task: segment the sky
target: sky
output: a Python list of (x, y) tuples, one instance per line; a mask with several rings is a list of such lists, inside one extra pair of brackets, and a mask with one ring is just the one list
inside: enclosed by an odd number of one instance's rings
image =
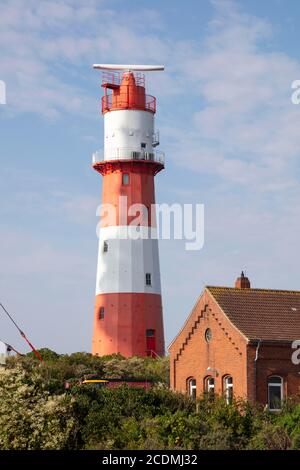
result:
[[(100, 74), (91, 68), (92, 63), (152, 63), (165, 65), (165, 72), (146, 74), (147, 92), (157, 97), (156, 127), (160, 132), (160, 148), (166, 155), (166, 169), (156, 176), (156, 198), (158, 203), (199, 203), (205, 205), (205, 243), (200, 251), (186, 251), (183, 240), (161, 240), (159, 244), (166, 344), (170, 343), (182, 325), (205, 285), (232, 285), (242, 269), (246, 271), (253, 287), (300, 290), (299, 272), (300, 196), (300, 141), (299, 136), (300, 106), (291, 102), (291, 83), (300, 78), (300, 58), (299, 37), (300, 3), (295, 0), (200, 0), (154, 0), (148, 1), (126, 0), (0, 0), (0, 79), (6, 83), (6, 105), (0, 105), (0, 300), (12, 314), (36, 347), (48, 347), (60, 353), (90, 351), (92, 330), (97, 258), (96, 209), (101, 200), (101, 177), (91, 167), (92, 153), (103, 146), (103, 120), (100, 111)], [(0, 338), (25, 352), (29, 349), (5, 316), (0, 314)]]

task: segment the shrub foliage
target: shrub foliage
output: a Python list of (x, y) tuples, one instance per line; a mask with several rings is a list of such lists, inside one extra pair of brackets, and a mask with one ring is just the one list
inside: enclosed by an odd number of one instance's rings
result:
[[(69, 355), (60, 355), (47, 349), (39, 350), (45, 362), (40, 364), (31, 353), (26, 356), (10, 358), (5, 368), (0, 368), (0, 449), (145, 449), (149, 450), (170, 449), (212, 450), (225, 449), (300, 449), (300, 401), (296, 396), (285, 405), (281, 413), (273, 414), (238, 399), (228, 406), (222, 397), (216, 397), (214, 401), (204, 396), (196, 401), (184, 395), (170, 391), (168, 387), (169, 368), (168, 359), (134, 358), (126, 359), (118, 355), (98, 358), (87, 353), (80, 352)], [(94, 374), (101, 377), (120, 378), (146, 378), (154, 383), (151, 389), (132, 388), (125, 385), (115, 388), (97, 388), (91, 385), (80, 385), (80, 379)], [(64, 389), (64, 384), (66, 380), (74, 385), (68, 390)]]

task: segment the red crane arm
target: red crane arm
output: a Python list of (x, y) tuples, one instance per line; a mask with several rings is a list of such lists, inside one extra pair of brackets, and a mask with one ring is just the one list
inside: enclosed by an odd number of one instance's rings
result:
[(0, 305), (3, 310), (18, 330), (21, 335), (28, 344), (35, 355), (41, 362), (44, 362), (41, 356), (28, 339), (25, 334), (20, 328), (9, 313), (4, 306), (3, 306), (1, 302)]
[(21, 336), (23, 337), (28, 344), (32, 350), (33, 352), (36, 356), (41, 362), (44, 362), (40, 354), (39, 353), (34, 347), (31, 343), (26, 336), (24, 332), (20, 331)]

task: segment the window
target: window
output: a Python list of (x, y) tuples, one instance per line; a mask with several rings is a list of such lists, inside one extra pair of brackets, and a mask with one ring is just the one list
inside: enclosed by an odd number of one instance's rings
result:
[(108, 252), (108, 245), (107, 241), (104, 241), (103, 246), (103, 252), (106, 252), (104, 253)]
[(145, 149), (146, 147), (146, 143), (142, 142), (141, 145), (141, 149)]
[(210, 342), (212, 338), (212, 333), (210, 328), (207, 328), (205, 332), (205, 338), (207, 342)]
[(226, 403), (229, 404), (231, 404), (233, 400), (233, 380), (231, 376), (226, 376), (224, 379), (223, 387), (225, 394)]
[(192, 398), (196, 398), (196, 379), (192, 378), (188, 380), (188, 393)]
[(154, 357), (156, 356), (156, 345), (155, 330), (153, 329), (147, 329), (146, 332), (146, 340), (147, 356)]
[(104, 319), (105, 311), (104, 307), (102, 307), (104, 306), (100, 307), (99, 312), (99, 318), (100, 320)]
[(282, 408), (283, 392), (283, 380), (281, 377), (277, 376), (273, 376), (268, 378), (268, 401), (269, 409), (272, 410), (279, 410)]
[(129, 174), (127, 173), (123, 173), (122, 176), (122, 184), (124, 185), (128, 185), (129, 183)]
[(208, 394), (209, 398), (213, 399), (214, 398), (215, 390), (215, 379), (212, 377), (207, 377), (205, 380), (205, 392)]
[(151, 286), (151, 273), (146, 273), (146, 284), (147, 286)]
[(153, 329), (147, 329), (146, 331), (146, 335), (147, 337), (151, 337), (155, 336), (155, 330)]

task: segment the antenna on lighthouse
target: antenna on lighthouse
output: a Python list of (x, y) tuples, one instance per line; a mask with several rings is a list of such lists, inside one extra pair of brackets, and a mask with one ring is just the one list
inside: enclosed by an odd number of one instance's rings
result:
[(164, 69), (164, 65), (149, 65), (123, 64), (93, 64), (93, 68), (95, 69), (102, 70), (112, 70), (119, 71), (117, 70), (134, 71), (139, 71), (143, 72), (152, 71), (163, 71)]

